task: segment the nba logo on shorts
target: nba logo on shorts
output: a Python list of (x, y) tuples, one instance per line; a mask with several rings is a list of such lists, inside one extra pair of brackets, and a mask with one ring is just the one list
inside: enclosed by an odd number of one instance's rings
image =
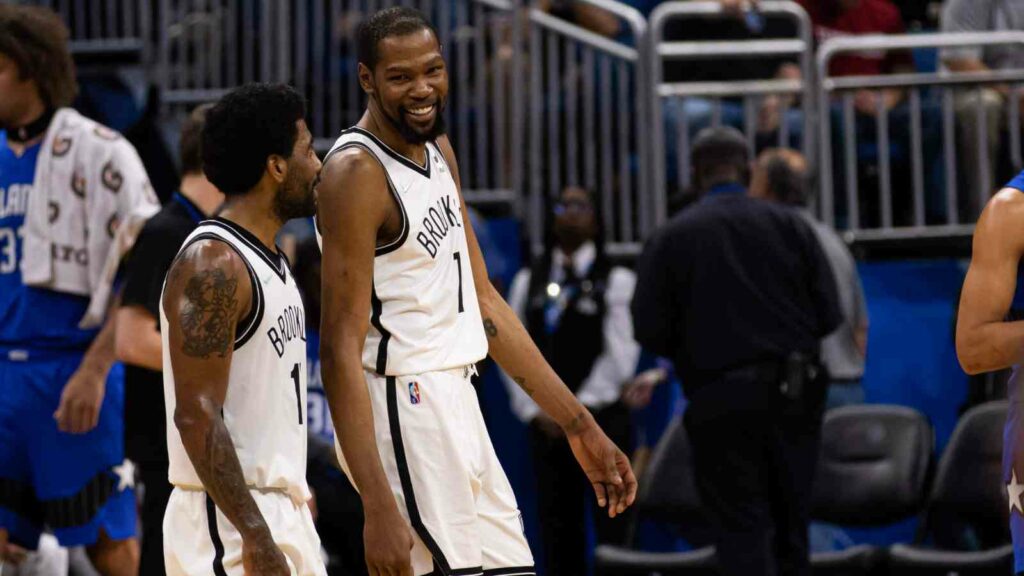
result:
[(413, 381), (409, 383), (409, 389), (410, 401), (412, 405), (419, 404), (421, 400), (418, 382)]

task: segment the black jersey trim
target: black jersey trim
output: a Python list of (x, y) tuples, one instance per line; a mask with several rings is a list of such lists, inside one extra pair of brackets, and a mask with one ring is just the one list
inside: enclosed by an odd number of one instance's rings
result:
[(53, 529), (62, 529), (82, 526), (91, 522), (117, 491), (118, 483), (112, 471), (108, 468), (99, 472), (90, 479), (75, 493), (65, 497), (41, 501), (45, 513), (46, 525)]
[(213, 572), (215, 576), (227, 576), (223, 561), (225, 553), (224, 546), (219, 533), (216, 516), (216, 506), (211, 496), (207, 492), (205, 496), (206, 500), (207, 523), (210, 536), (214, 549), (214, 557), (212, 561)]
[[(483, 576), (485, 573), (481, 566), (473, 567), (450, 570), (450, 576)], [(443, 572), (440, 571), (435, 563), (433, 571), (424, 576), (443, 576)]]
[(241, 241), (260, 256), (270, 267), (275, 272), (282, 282), (286, 282), (286, 276), (285, 272), (286, 262), (282, 252), (279, 247), (275, 246), (277, 253), (272, 252), (254, 235), (249, 231), (237, 224), (221, 217), (219, 217), (205, 221), (201, 224), (208, 224), (217, 226), (230, 232)]
[(419, 174), (429, 179), (431, 176), (431, 166), (429, 154), (425, 154), (425, 162), (423, 167), (412, 160), (394, 150), (372, 133), (362, 128), (356, 126), (342, 132), (342, 135), (355, 132), (360, 134), (370, 139), (386, 153), (393, 158)]
[(454, 572), (440, 547), (428, 531), (421, 518), (417, 505), (403, 442), (397, 400), (397, 383), (395, 377), (389, 375), (386, 379), (387, 390), (386, 397), (389, 423), (401, 486), (405, 499), (410, 521), (415, 531), (431, 554), (435, 565), (435, 572), (439, 572), (444, 576), (453, 576)]
[[(233, 350), (237, 350), (252, 338), (262, 320), (265, 308), (265, 298), (261, 284), (255, 271), (242, 252), (235, 246), (224, 238), (212, 232), (201, 232), (188, 241), (180, 250), (179, 255), (188, 247), (201, 240), (215, 240), (223, 243), (235, 251), (245, 265), (249, 275), (253, 300), (248, 313), (241, 319), (236, 327), (236, 333)], [(246, 328), (239, 330), (242, 325)]]
[[(5, 508), (37, 527), (43, 527), (46, 518), (45, 511), (42, 503), (38, 500), (34, 488), (29, 484), (9, 478), (0, 478), (0, 508)], [(17, 542), (22, 545), (30, 543)], [(9, 534), (13, 538), (15, 534)]]
[(346, 142), (337, 148), (328, 155), (328, 158), (335, 153), (348, 148), (359, 148), (365, 151), (379, 163), (385, 175), (389, 190), (397, 203), (399, 208), (402, 222), (401, 232), (394, 239), (375, 248), (375, 257), (383, 256), (397, 250), (404, 244), (408, 237), (410, 229), (410, 224), (407, 212), (405, 208), (404, 203), (386, 168), (374, 151), (363, 143), (359, 142)]
[(371, 288), (371, 323), (376, 330), (380, 333), (381, 339), (378, 345), (377, 356), (375, 366), (375, 371), (380, 375), (384, 375), (387, 368), (387, 348), (391, 337), (391, 333), (383, 327), (381, 320), (382, 312), (382, 302), (377, 295), (374, 283)]
[(534, 566), (521, 566), (519, 567), (509, 567), (484, 570), (483, 572), (484, 576), (536, 576), (536, 571)]

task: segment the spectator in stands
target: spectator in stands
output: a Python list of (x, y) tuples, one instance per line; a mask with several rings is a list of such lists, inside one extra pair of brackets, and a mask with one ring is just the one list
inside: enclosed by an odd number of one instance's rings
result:
[(806, 161), (800, 153), (793, 150), (772, 149), (761, 154), (756, 163), (751, 182), (750, 196), (794, 207), (803, 219), (810, 224), (831, 267), (838, 291), (840, 305), (844, 320), (837, 330), (824, 339), (821, 346), (821, 358), (830, 378), (826, 407), (831, 408), (864, 402), (864, 393), (861, 381), (863, 376), (867, 344), (868, 313), (865, 299), (855, 260), (849, 249), (833, 228), (817, 220), (807, 207), (810, 178)]
[(0, 494), (0, 557), (11, 560), (13, 547), (36, 549), (43, 526), (50, 528), (63, 546), (85, 545), (93, 566), (103, 575), (133, 576), (138, 572), (133, 465), (124, 458), (122, 371), (114, 366), (114, 320), (109, 311), (115, 267), (146, 219), (160, 209), (136, 150), (122, 136), (68, 108), (77, 90), (66, 27), (52, 10), (0, 3), (0, 320)]
[(686, 427), (691, 437), (696, 485), (713, 527), (719, 565), (726, 576), (782, 574), (809, 575), (808, 536), (810, 489), (819, 446), (825, 387), (817, 357), (821, 339), (841, 324), (838, 297), (831, 270), (811, 227), (794, 210), (747, 197), (750, 168), (746, 139), (734, 128), (716, 128), (699, 133), (692, 152), (693, 178), (703, 197), (654, 234), (641, 257), (632, 308), (636, 339), (646, 351), (673, 359), (689, 403), (685, 413)]
[[(690, 41), (718, 41), (766, 39), (795, 36), (795, 29), (789, 20), (763, 16), (755, 9), (760, 3), (755, 0), (717, 0), (726, 18), (687, 18), (668, 22), (664, 30), (665, 40)], [(697, 133), (717, 122), (743, 130), (748, 124), (747, 111), (742, 100), (734, 98), (716, 99), (692, 96), (692, 97), (664, 99), (662, 106), (665, 125), (666, 155), (669, 185), (673, 186), (680, 174), (675, 171), (679, 152), (679, 131), (685, 118), (690, 143)], [(776, 57), (750, 58), (729, 58), (718, 57), (695, 60), (667, 61), (663, 67), (663, 82), (725, 82), (770, 79), (786, 61)], [(795, 138), (799, 137), (799, 122), (795, 122)], [(753, 123), (758, 119), (751, 117), (748, 122)]]
[(179, 151), (182, 176), (180, 190), (172, 195), (171, 201), (143, 227), (124, 272), (125, 280), (121, 304), (117, 312), (116, 351), (118, 359), (125, 364), (125, 449), (127, 457), (137, 465), (138, 476), (144, 487), (140, 516), (142, 524), (141, 556), (139, 574), (143, 576), (160, 576), (165, 575), (163, 553), (163, 516), (172, 488), (168, 480), (168, 462), (166, 432), (166, 414), (163, 394), (161, 337), (159, 331), (159, 306), (165, 276), (181, 245), (200, 221), (212, 216), (224, 199), (223, 194), (206, 179), (202, 169), (201, 136), (209, 104), (197, 108), (189, 115), (182, 129)]
[(621, 28), (618, 17), (611, 13), (596, 6), (576, 0), (538, 0), (537, 8), (563, 19), (576, 24), (586, 29), (606, 37), (613, 38), (620, 34)]
[(308, 440), (307, 481), (314, 496), (311, 508), (314, 512), (314, 521), (323, 546), (328, 555), (327, 568), (329, 576), (359, 576), (367, 574), (362, 536), (363, 528), (363, 512), (361, 499), (340, 467), (334, 449), (334, 431), (323, 388), (320, 370), (321, 254), (315, 238), (308, 238), (297, 244), (294, 271), (296, 282), (302, 294), (306, 317), (307, 367), (308, 371), (307, 410)]
[[(980, 211), (979, 199), (990, 194), (993, 180), (1009, 178), (1008, 174), (999, 174), (997, 170), (1001, 139), (1007, 126), (1008, 111), (1007, 102), (1011, 92), (1010, 85), (994, 85), (972, 90), (956, 91), (955, 96), (958, 154), (961, 179), (967, 189), (960, 196), (966, 199), (969, 219)], [(980, 32), (1014, 30), (1024, 30), (1024, 0), (947, 0), (943, 8), (941, 26), (943, 32)], [(941, 54), (944, 65), (954, 72), (978, 72), (1009, 69), (1024, 69), (1024, 51), (1017, 45), (981, 47), (972, 46), (944, 49)], [(985, 112), (986, 141), (978, 134), (977, 111), (979, 107)], [(1024, 98), (1018, 100), (1024, 112)], [(1018, 126), (1009, 129), (1022, 129)]]
[[(872, 34), (900, 34), (905, 32), (905, 27), (898, 8), (889, 0), (796, 0), (807, 12), (811, 19), (816, 43), (820, 44), (831, 38)], [(910, 67), (910, 60), (904, 54), (865, 53), (839, 56), (831, 62), (829, 73), (834, 76), (887, 74)], [(867, 89), (856, 92), (854, 104), (858, 113), (869, 116), (875, 116), (877, 105), (875, 94)], [(900, 89), (887, 89), (882, 92), (883, 105), (886, 110), (891, 110), (902, 101), (904, 94)], [(780, 78), (799, 78), (801, 74), (800, 68), (788, 63), (778, 69), (776, 76)], [(769, 112), (775, 112), (777, 101), (768, 99)]]
[[(881, 160), (876, 146), (879, 108), (888, 117), (892, 189), (896, 191), (911, 191), (911, 174), (910, 109), (904, 104), (906, 91), (897, 87), (879, 90), (857, 90), (853, 92), (854, 126), (846, 126), (842, 106), (839, 102), (833, 103), (831, 114), (832, 138), (830, 143), (833, 157), (833, 186), (839, 198), (837, 205), (845, 209), (844, 194), (859, 192), (861, 223), (877, 226), (881, 211), (877, 190)], [(813, 24), (815, 40), (820, 44), (832, 38), (878, 34), (903, 34), (906, 30), (899, 8), (890, 0), (797, 0), (809, 14)], [(913, 71), (913, 62), (909, 53), (902, 51), (873, 51), (836, 56), (830, 63), (829, 76), (874, 76)], [(782, 98), (768, 97), (761, 112), (759, 128), (761, 133), (759, 140), (773, 142), (775, 137), (770, 135), (778, 126)], [(845, 155), (846, 131), (851, 129), (855, 132), (857, 169), (860, 178), (858, 191), (845, 191)], [(893, 193), (892, 209), (897, 221), (904, 222), (912, 216), (911, 193)], [(937, 155), (936, 122), (923, 122), (925, 154), (928, 159)], [(800, 78), (800, 70), (789, 64), (779, 70), (778, 77)], [(941, 190), (937, 184), (930, 183), (929, 189)]]
[[(640, 348), (633, 339), (629, 305), (636, 279), (631, 271), (611, 264), (605, 253), (602, 220), (591, 192), (571, 186), (562, 191), (548, 220), (549, 232), (546, 252), (531, 268), (521, 269), (513, 280), (508, 301), (552, 367), (595, 417), (612, 440), (624, 450), (629, 449), (630, 421), (629, 411), (618, 401), (624, 384), (634, 375)], [(581, 473), (558, 425), (544, 414), (520, 386), (504, 375), (514, 412), (529, 427), (537, 478), (538, 498), (546, 575), (586, 575), (586, 531), (580, 529), (585, 517), (587, 479)], [(621, 543), (624, 539), (625, 520), (594, 513), (598, 543)]]

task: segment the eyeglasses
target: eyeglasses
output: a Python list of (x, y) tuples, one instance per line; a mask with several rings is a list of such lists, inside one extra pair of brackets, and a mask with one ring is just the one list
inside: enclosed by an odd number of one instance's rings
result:
[(581, 200), (570, 200), (566, 201), (560, 201), (554, 205), (554, 212), (557, 217), (569, 213), (582, 214), (591, 214), (593, 211), (593, 207), (589, 202)]

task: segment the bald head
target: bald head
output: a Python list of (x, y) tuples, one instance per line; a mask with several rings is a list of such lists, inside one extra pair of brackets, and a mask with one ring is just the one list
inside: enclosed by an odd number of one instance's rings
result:
[(769, 149), (761, 154), (756, 161), (750, 189), (751, 196), (790, 205), (806, 206), (808, 198), (808, 169), (806, 159), (798, 152), (791, 149)]

